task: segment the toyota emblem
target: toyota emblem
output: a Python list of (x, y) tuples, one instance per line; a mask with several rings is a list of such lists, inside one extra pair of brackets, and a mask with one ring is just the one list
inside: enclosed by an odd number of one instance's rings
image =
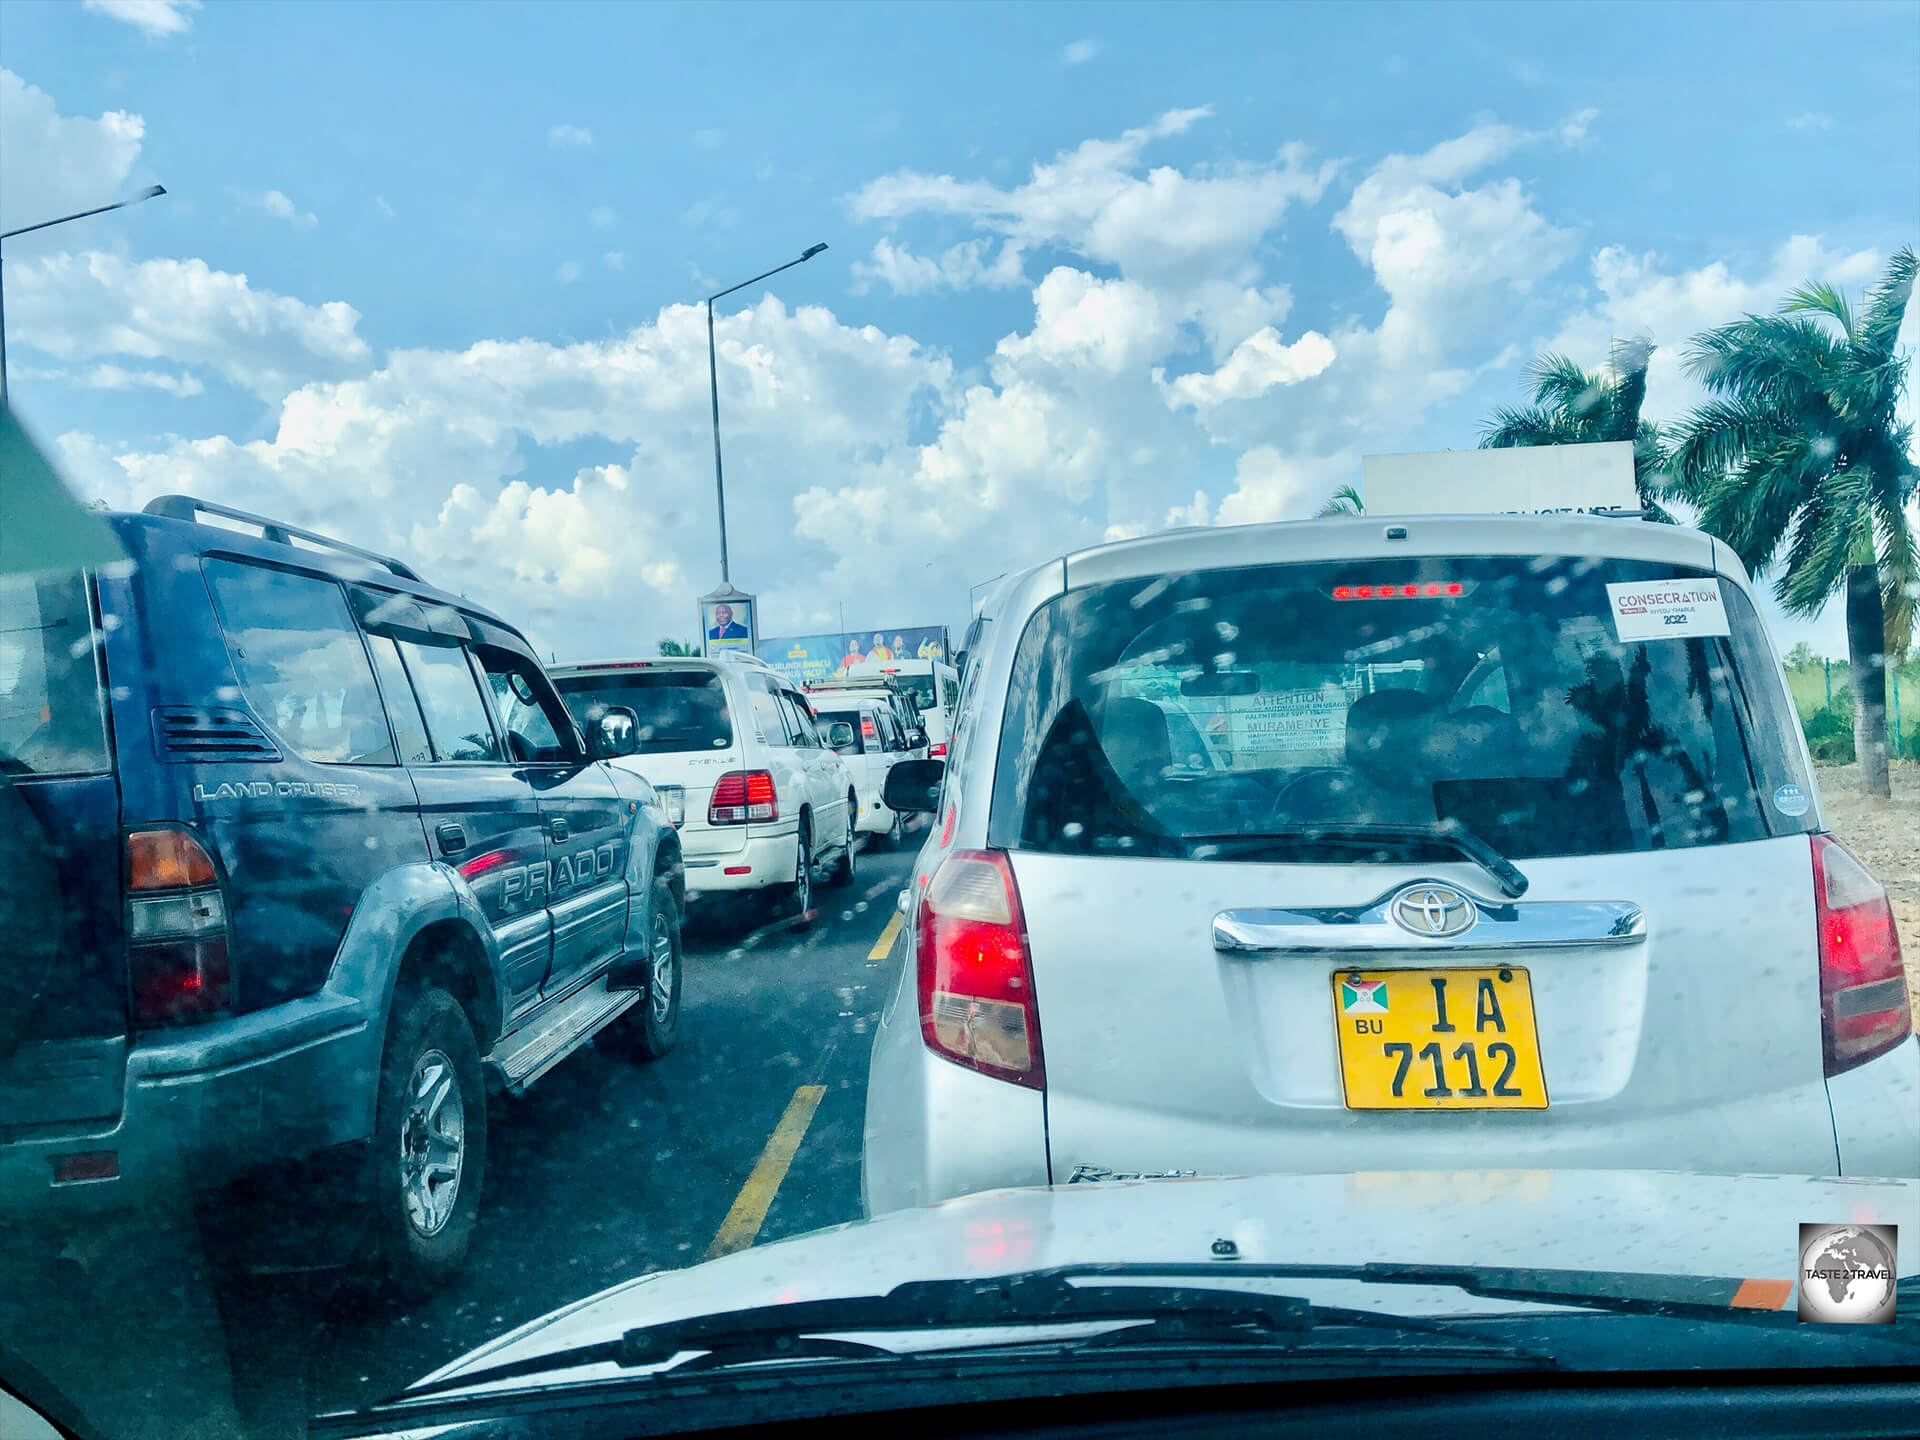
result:
[(1420, 882), (1405, 888), (1394, 896), (1388, 907), (1391, 918), (1402, 928), (1414, 935), (1426, 938), (1445, 938), (1459, 935), (1473, 926), (1478, 918), (1478, 911), (1471, 898), (1453, 887), (1435, 882)]

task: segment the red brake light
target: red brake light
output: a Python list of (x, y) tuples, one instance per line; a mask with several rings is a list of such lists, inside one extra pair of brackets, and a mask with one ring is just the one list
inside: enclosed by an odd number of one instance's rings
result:
[(923, 1040), (935, 1053), (982, 1073), (1035, 1089), (1045, 1089), (1044, 1065), (1028, 944), (1014, 875), (1004, 852), (963, 850), (949, 855), (935, 872), (916, 910), (917, 986)]
[(870, 717), (863, 715), (861, 719), (861, 730), (864, 739), (872, 740), (877, 738), (877, 729), (873, 721)]
[(935, 742), (929, 745), (929, 758), (944, 758), (948, 752), (948, 742)]
[(766, 770), (727, 772), (718, 779), (711, 794), (708, 821), (711, 826), (778, 820), (778, 807), (773, 778)]
[(1899, 941), (1885, 890), (1845, 847), (1828, 835), (1810, 836), (1819, 941), (1823, 1042), (1826, 1074), (1831, 1078), (1895, 1048), (1912, 1034), (1912, 1022)]
[(1390, 583), (1377, 585), (1339, 585), (1332, 588), (1330, 595), (1334, 601), (1405, 598), (1453, 598), (1463, 595), (1466, 587), (1463, 582)]

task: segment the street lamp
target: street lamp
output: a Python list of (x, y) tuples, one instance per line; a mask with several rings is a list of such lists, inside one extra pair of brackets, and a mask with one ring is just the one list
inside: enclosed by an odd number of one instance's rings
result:
[(730, 585), (717, 394), (717, 364), (714, 337), (714, 301), (809, 260), (828, 249), (827, 243), (813, 244), (797, 258), (743, 282), (706, 297), (707, 325), (709, 336), (709, 363), (721, 564), (723, 586)]
[[(24, 234), (138, 204), (167, 193), (163, 186), (154, 185), (125, 200), (0, 233), (0, 242)], [(0, 407), (7, 403), (5, 364), (4, 306), (3, 283), (0, 283)]]

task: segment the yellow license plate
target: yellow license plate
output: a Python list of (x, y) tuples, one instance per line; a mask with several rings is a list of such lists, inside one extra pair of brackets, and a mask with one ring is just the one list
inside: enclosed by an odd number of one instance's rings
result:
[(1542, 1110), (1548, 1107), (1528, 971), (1514, 966), (1481, 969), (1338, 971), (1330, 978), (1345, 1107), (1360, 1110)]

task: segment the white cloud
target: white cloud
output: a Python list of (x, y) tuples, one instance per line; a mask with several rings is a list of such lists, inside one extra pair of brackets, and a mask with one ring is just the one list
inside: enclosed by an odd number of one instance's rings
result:
[[(0, 229), (12, 229), (105, 204), (124, 195), (141, 151), (145, 124), (139, 115), (111, 110), (94, 119), (61, 116), (52, 98), (7, 69), (0, 69)], [(71, 231), (61, 228), (8, 241), (8, 258), (48, 252), (70, 242)]]
[(1336, 359), (1333, 343), (1317, 331), (1306, 331), (1291, 347), (1283, 343), (1273, 326), (1265, 326), (1240, 343), (1216, 372), (1183, 375), (1166, 387), (1168, 403), (1207, 411), (1228, 400), (1254, 399), (1279, 386), (1292, 385), (1321, 374)]
[(311, 379), (354, 373), (371, 361), (369, 346), (357, 333), (359, 313), (338, 300), (315, 306), (251, 286), (246, 276), (213, 270), (202, 261), (161, 259), (137, 262), (101, 252), (60, 254), (9, 264), (8, 295), (10, 342), (66, 360), (130, 356), (206, 368), (265, 399), (275, 401)]
[(590, 146), (593, 142), (592, 132), (587, 128), (565, 123), (552, 126), (548, 132), (549, 144), (556, 148), (578, 148)]
[(1600, 111), (1595, 108), (1585, 108), (1574, 113), (1561, 122), (1556, 129), (1556, 136), (1562, 144), (1570, 146), (1577, 145), (1586, 139), (1593, 121), (1598, 118)]
[(593, 208), (589, 215), (590, 222), (594, 228), (602, 229), (609, 228), (615, 223), (616, 215), (612, 207), (605, 205), (601, 205)]
[(382, 196), (376, 195), (374, 199), (375, 206), (384, 217), (391, 218), (395, 215), (394, 207)]
[(1831, 116), (1823, 112), (1809, 111), (1788, 116), (1785, 123), (1789, 128), (1827, 130), (1833, 127), (1834, 122)]
[(251, 201), (269, 216), (287, 221), (300, 228), (311, 228), (317, 225), (317, 217), (311, 211), (303, 212), (282, 191), (271, 189)]
[(84, 0), (84, 9), (133, 26), (156, 38), (188, 32), (192, 25), (191, 12), (201, 9), (201, 0)]
[(697, 148), (710, 151), (721, 147), (726, 142), (726, 133), (723, 129), (713, 128), (699, 129), (694, 134), (694, 142)]
[(613, 271), (621, 271), (626, 268), (627, 258), (625, 252), (613, 251), (603, 252), (602, 261), (604, 268)]
[(579, 281), (585, 269), (579, 260), (568, 260), (561, 263), (555, 271), (555, 281), (562, 285), (569, 285)]
[(1062, 51), (1061, 60), (1064, 65), (1071, 67), (1083, 65), (1091, 61), (1098, 55), (1100, 47), (1096, 41), (1089, 39), (1081, 39), (1069, 43)]
[(1009, 287), (1025, 283), (1020, 250), (1010, 242), (1003, 242), (990, 261), (987, 257), (992, 242), (979, 238), (951, 246), (937, 259), (916, 255), (904, 246), (897, 246), (883, 236), (876, 242), (869, 262), (856, 261), (852, 268), (855, 294), (864, 294), (876, 283), (885, 285), (894, 295), (912, 295), (940, 288), (966, 289), (974, 286)]
[(152, 388), (186, 398), (204, 393), (203, 383), (192, 375), (149, 370), (128, 370), (113, 364), (101, 364), (75, 379), (77, 383), (88, 388), (114, 390)]

